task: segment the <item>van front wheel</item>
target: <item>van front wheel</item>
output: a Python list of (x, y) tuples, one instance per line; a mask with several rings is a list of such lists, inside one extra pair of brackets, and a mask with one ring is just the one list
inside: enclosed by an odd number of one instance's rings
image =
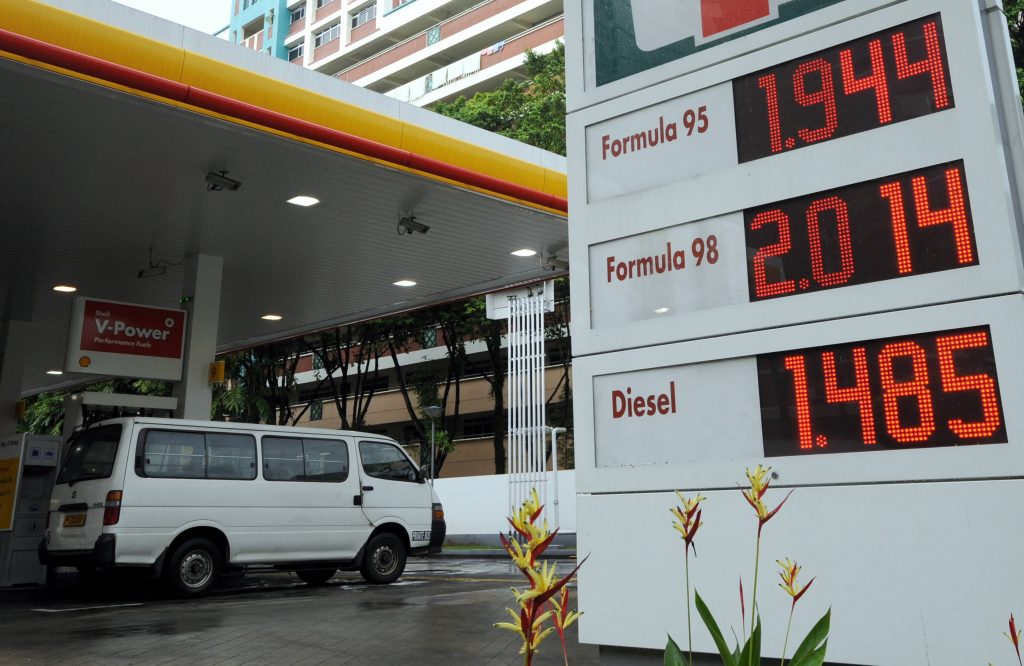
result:
[(215, 545), (206, 539), (196, 538), (181, 543), (172, 554), (165, 571), (165, 580), (173, 591), (183, 596), (192, 597), (200, 596), (208, 592), (220, 574), (221, 564), (221, 553)]
[(405, 546), (398, 537), (390, 533), (382, 533), (373, 537), (367, 544), (360, 571), (365, 580), (372, 584), (389, 584), (398, 579), (404, 571), (407, 556)]

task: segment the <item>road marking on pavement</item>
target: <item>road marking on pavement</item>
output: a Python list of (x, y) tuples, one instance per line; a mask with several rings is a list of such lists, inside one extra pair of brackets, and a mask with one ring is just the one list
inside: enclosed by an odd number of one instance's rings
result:
[(95, 606), (70, 608), (64, 609), (50, 609), (40, 608), (32, 609), (33, 612), (48, 613), (55, 613), (74, 612), (92, 610), (101, 610), (113, 608), (143, 606), (143, 603), (126, 603), (124, 604), (115, 604)]

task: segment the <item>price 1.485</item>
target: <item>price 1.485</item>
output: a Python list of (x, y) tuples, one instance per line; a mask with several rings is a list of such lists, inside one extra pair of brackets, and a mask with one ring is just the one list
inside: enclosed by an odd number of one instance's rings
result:
[(764, 452), (768, 457), (978, 444), (1004, 443), (1007, 439), (990, 330), (987, 326), (770, 354), (757, 357)]

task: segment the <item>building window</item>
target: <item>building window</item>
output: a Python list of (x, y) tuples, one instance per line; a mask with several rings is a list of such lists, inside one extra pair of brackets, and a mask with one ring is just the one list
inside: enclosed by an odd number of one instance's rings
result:
[(376, 4), (371, 4), (366, 7), (357, 13), (352, 15), (351, 22), (351, 28), (355, 28), (374, 19), (376, 14)]
[[(302, 58), (304, 53), (304, 43), (300, 42), (300, 43), (293, 47), (288, 50), (288, 60), (294, 60)], [(314, 359), (318, 358), (315, 355)], [(314, 367), (316, 364), (314, 361)]]
[(317, 0), (316, 6), (317, 10), (331, 3), (334, 0)]
[(335, 23), (335, 24), (321, 31), (315, 35), (314, 42), (315, 47), (319, 47), (340, 37), (340, 23)]
[(441, 29), (440, 24), (429, 29), (426, 34), (426, 44), (429, 46), (435, 44), (440, 41), (441, 37)]
[(304, 4), (290, 11), (290, 25), (303, 20), (305, 16), (306, 8), (305, 4)]
[(310, 408), (310, 421), (320, 421), (323, 417), (323, 403), (318, 400), (311, 403)]
[(437, 346), (437, 329), (432, 327), (423, 330), (420, 340), (421, 345), (424, 349), (428, 349)]

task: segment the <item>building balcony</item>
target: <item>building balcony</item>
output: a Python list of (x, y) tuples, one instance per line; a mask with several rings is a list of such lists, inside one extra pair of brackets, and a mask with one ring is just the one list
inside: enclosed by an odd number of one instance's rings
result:
[(560, 17), (489, 48), (482, 53), (477, 53), (385, 93), (388, 96), (420, 106), (426, 106), (460, 96), (471, 97), (475, 92), (494, 89), (494, 79), (499, 77), (503, 80), (511, 76), (520, 69), (525, 61), (525, 53), (529, 50), (545, 53), (554, 47), (556, 40), (564, 38), (564, 20)]
[(339, 72), (338, 78), (380, 92), (390, 90), (430, 73), (441, 65), (447, 65), (484, 50), (497, 43), (513, 38), (527, 26), (536, 26), (562, 14), (562, 3), (557, 0), (487, 0), (434, 25), (387, 49), (374, 53)]

